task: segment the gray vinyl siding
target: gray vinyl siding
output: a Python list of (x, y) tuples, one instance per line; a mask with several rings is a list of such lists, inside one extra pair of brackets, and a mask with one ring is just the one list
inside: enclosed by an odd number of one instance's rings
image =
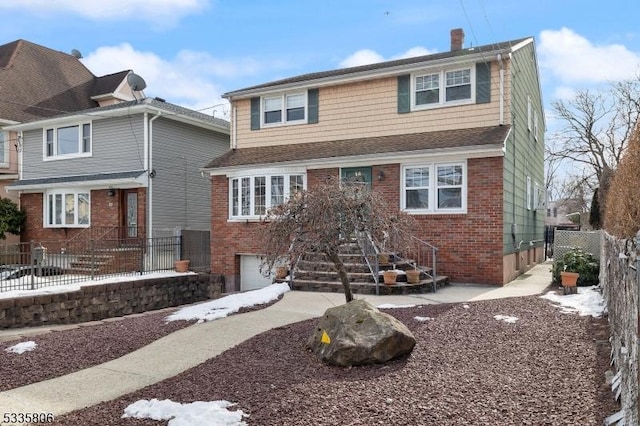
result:
[[(510, 75), (512, 86), (511, 101), (512, 115), (512, 132), (506, 143), (504, 185), (504, 253), (508, 254), (517, 251), (519, 242), (523, 242), (520, 248), (524, 250), (529, 247), (529, 242), (544, 239), (544, 219), (546, 210), (527, 210), (527, 176), (531, 177), (532, 181), (544, 188), (544, 116), (534, 44), (529, 44), (513, 53), (510, 68)], [(528, 112), (527, 97), (531, 98), (533, 109), (538, 112), (538, 140), (533, 139), (533, 131), (528, 131), (527, 120)], [(512, 233), (513, 223), (516, 227), (515, 239)]]
[(164, 235), (175, 227), (197, 230), (210, 230), (211, 220), (211, 186), (208, 175), (202, 176), (199, 170), (211, 159), (229, 150), (229, 135), (194, 127), (161, 117), (153, 122), (153, 168), (156, 172), (152, 185), (152, 202), (154, 235)]
[(43, 129), (25, 131), (23, 135), (23, 179), (27, 179), (105, 173), (111, 173), (144, 169), (144, 121), (142, 113), (134, 116), (126, 117), (98, 119), (92, 121), (92, 151), (90, 157), (84, 157), (44, 161), (43, 157), (44, 147)]

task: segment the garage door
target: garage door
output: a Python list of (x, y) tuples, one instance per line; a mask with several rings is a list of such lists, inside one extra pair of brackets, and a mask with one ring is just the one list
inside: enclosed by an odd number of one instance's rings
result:
[(265, 287), (272, 284), (272, 277), (264, 277), (260, 272), (260, 265), (261, 261), (260, 258), (254, 255), (241, 255), (240, 260), (241, 290), (243, 291), (256, 289)]

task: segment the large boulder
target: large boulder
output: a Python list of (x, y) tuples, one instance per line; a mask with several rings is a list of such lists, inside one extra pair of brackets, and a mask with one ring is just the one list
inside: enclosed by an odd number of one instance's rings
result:
[(327, 363), (339, 366), (351, 366), (382, 363), (411, 352), (416, 342), (415, 338), (409, 329), (402, 323), (392, 316), (380, 311), (364, 300), (355, 300), (346, 304), (328, 309), (320, 320), (318, 325), (308, 340), (307, 345), (314, 353)]

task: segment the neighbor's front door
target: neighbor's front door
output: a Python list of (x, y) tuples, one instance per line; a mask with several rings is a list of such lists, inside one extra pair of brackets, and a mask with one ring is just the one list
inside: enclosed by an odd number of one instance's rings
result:
[(366, 184), (369, 187), (371, 187), (372, 179), (372, 167), (354, 167), (350, 168), (341, 168), (341, 179), (346, 182), (353, 182)]

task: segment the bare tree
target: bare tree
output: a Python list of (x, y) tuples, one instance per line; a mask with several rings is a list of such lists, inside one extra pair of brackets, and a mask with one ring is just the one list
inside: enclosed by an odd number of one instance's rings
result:
[(549, 158), (556, 158), (576, 163), (580, 172), (578, 178), (592, 181), (588, 185), (594, 188), (599, 187), (598, 194), (602, 215), (606, 209), (606, 194), (612, 177), (627, 147), (640, 115), (640, 78), (610, 84), (607, 90), (598, 91), (580, 90), (570, 101), (558, 100), (551, 103), (556, 117), (563, 123), (563, 127), (549, 139)]
[(400, 233), (410, 233), (413, 227), (413, 219), (408, 215), (391, 206), (376, 192), (361, 184), (351, 183), (346, 184), (335, 178), (329, 177), (326, 182), (319, 185), (310, 190), (297, 193), (286, 202), (272, 209), (264, 220), (262, 269), (263, 273), (273, 270), (274, 266), (284, 262), (293, 266), (300, 257), (311, 254), (323, 253), (332, 262), (341, 280), (347, 302), (354, 300), (346, 268), (339, 255), (340, 247), (358, 235), (366, 235), (377, 248), (387, 245), (386, 249), (393, 249), (401, 251), (401, 247), (389, 247), (389, 242), (399, 240), (388, 236)]

